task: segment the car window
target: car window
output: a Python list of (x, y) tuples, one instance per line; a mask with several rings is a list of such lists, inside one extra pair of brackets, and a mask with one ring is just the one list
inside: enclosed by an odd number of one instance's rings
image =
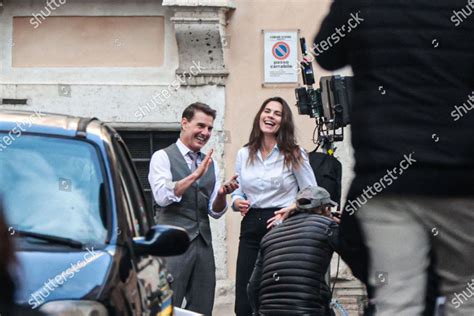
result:
[(132, 199), (125, 180), (122, 175), (120, 175), (121, 187), (122, 193), (125, 201), (124, 202), (128, 228), (129, 228), (132, 234), (132, 237), (136, 237), (140, 236), (140, 227), (139, 222), (135, 216), (134, 212), (132, 211), (133, 209)]
[(138, 221), (141, 236), (143, 235), (150, 229), (149, 221), (146, 210), (146, 205), (142, 189), (139, 183), (133, 164), (124, 144), (119, 135), (118, 138), (113, 137), (113, 143), (117, 154), (120, 171), (123, 177), (122, 185), (126, 187), (125, 190), (128, 194), (129, 200), (132, 206), (133, 217)]
[[(69, 238), (86, 243), (104, 243), (107, 232), (105, 221), (106, 210), (104, 188), (105, 184), (102, 169), (97, 150), (93, 145), (85, 141), (72, 139), (23, 134), (10, 146), (0, 153), (0, 185), (4, 193), (4, 198), (7, 219), (10, 225), (18, 229)], [(5, 133), (0, 133), (0, 137), (7, 137)]]

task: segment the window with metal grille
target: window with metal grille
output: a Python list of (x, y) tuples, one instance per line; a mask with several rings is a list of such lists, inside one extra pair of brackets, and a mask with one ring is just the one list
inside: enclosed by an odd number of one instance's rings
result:
[(179, 137), (179, 131), (139, 131), (119, 130), (120, 135), (126, 144), (131, 154), (135, 166), (137, 170), (138, 176), (146, 194), (147, 205), (151, 211), (153, 208), (153, 195), (148, 181), (149, 165), (153, 153), (170, 145), (175, 142)]

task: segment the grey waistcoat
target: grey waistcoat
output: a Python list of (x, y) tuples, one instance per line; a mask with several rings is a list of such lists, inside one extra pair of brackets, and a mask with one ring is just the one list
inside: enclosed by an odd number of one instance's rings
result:
[[(176, 202), (162, 208), (158, 208), (158, 223), (179, 226), (187, 230), (191, 241), (195, 239), (200, 234), (208, 245), (210, 244), (212, 239), (208, 214), (208, 210), (209, 200), (215, 185), (215, 177), (214, 164), (211, 163), (206, 173), (189, 188), (185, 191), (180, 202)], [(172, 176), (172, 181), (178, 181), (190, 175), (191, 172), (185, 160), (175, 143), (164, 149), (169, 158)]]

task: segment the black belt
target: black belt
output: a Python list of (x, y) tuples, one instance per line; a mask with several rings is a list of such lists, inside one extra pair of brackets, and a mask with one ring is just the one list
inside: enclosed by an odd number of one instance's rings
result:
[(251, 207), (249, 210), (249, 211), (262, 212), (274, 212), (281, 209), (282, 208), (255, 208)]
[(280, 208), (250, 208), (248, 214), (247, 212), (247, 216), (249, 215), (253, 217), (253, 216), (257, 216), (260, 220), (261, 217), (264, 217), (273, 216), (275, 211), (282, 209)]

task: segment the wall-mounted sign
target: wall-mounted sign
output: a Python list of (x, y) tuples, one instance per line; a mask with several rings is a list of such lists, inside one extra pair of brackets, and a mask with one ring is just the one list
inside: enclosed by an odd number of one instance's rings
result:
[(290, 31), (286, 32), (274, 31), (264, 31), (264, 83), (298, 83), (298, 75), (297, 71), (298, 67), (298, 31)]

